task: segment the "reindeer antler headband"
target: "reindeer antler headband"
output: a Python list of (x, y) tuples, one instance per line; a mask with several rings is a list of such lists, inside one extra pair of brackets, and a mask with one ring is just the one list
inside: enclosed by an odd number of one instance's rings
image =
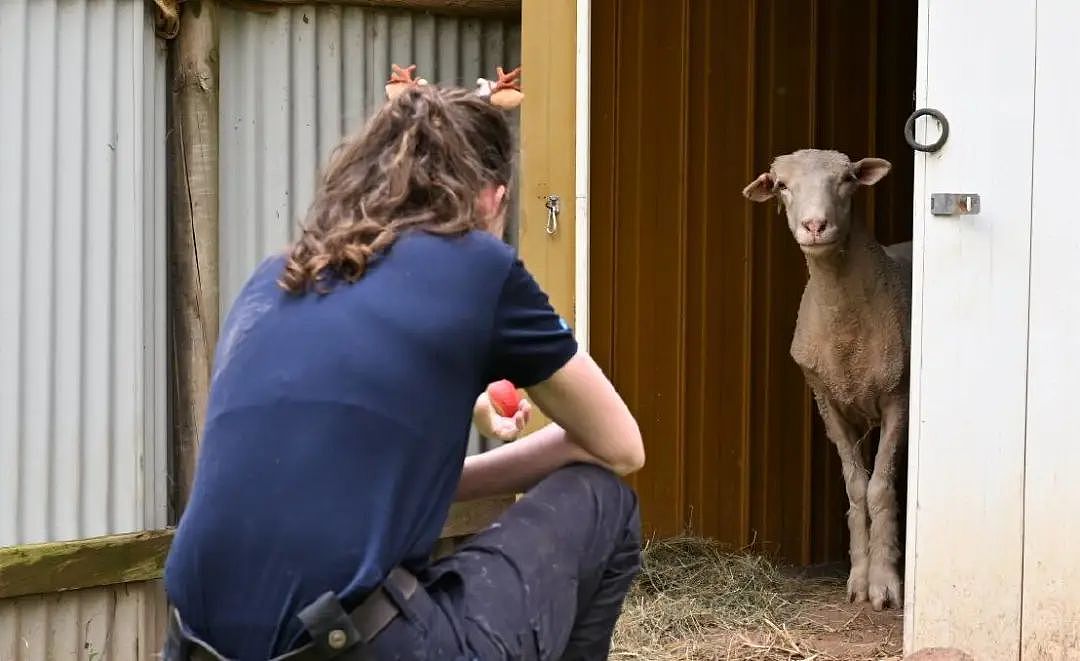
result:
[[(482, 77), (477, 80), (478, 87), (476, 93), (480, 96), (489, 100), (493, 105), (506, 109), (511, 109), (520, 105), (524, 97), (518, 80), (521, 72), (520, 66), (507, 73), (500, 67), (496, 67), (497, 79), (494, 83)], [(403, 68), (393, 63), (392, 73), (385, 87), (387, 98), (392, 101), (409, 87), (415, 85), (428, 85), (427, 81), (423, 78), (413, 79), (413, 74), (416, 69), (416, 64)]]
[(428, 85), (427, 81), (422, 78), (415, 80), (411, 77), (416, 68), (415, 64), (403, 68), (396, 64), (392, 64), (392, 73), (388, 81), (385, 86), (385, 91), (388, 99), (392, 100), (401, 94), (408, 87), (416, 85)]
[(477, 79), (478, 87), (477, 94), (488, 97), (491, 103), (505, 109), (509, 109), (519, 106), (524, 98), (518, 80), (521, 70), (520, 66), (505, 74), (503, 67), (497, 67), (497, 81), (493, 84), (488, 80), (483, 78)]

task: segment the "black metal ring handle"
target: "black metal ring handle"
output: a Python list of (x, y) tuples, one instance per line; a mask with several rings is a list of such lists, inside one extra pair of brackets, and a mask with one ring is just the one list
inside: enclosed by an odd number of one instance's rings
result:
[[(912, 149), (925, 152), (936, 152), (944, 145), (949, 135), (949, 125), (948, 121), (940, 111), (930, 108), (921, 108), (914, 111), (907, 120), (904, 127), (904, 133), (906, 141)], [(934, 118), (940, 123), (941, 133), (938, 139), (933, 143), (925, 145), (916, 141), (914, 133), (915, 122), (921, 116), (929, 116)]]

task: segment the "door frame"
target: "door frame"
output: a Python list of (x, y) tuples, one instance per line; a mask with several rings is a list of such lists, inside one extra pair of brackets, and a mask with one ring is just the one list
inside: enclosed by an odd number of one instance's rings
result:
[(589, 345), (590, 265), (590, 198), (591, 102), (591, 0), (577, 0), (576, 47), (576, 102), (575, 209), (575, 295), (574, 321), (577, 338), (582, 347), (587, 350)]
[[(520, 216), (518, 246), (523, 262), (548, 295), (554, 308), (570, 324), (583, 351), (588, 349), (589, 253), (589, 80), (590, 16), (591, 0), (521, 0), (521, 48), (523, 88), (526, 98), (521, 110), (521, 155)], [(556, 231), (547, 232), (548, 212), (544, 204), (551, 193), (561, 198)], [(527, 428), (532, 432), (548, 422), (538, 410)]]
[[(522, 0), (521, 23), (523, 86), (526, 96), (521, 115), (521, 163), (519, 251), (524, 262), (549, 296), (555, 309), (570, 323), (582, 348), (588, 347), (589, 253), (589, 108), (590, 16), (591, 0)], [(545, 200), (550, 193), (561, 197), (557, 231), (550, 235), (545, 229), (548, 218)]]

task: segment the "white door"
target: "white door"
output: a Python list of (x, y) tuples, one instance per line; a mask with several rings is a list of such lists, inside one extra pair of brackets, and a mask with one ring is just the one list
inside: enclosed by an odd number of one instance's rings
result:
[[(921, 0), (916, 106), (938, 109), (949, 120), (950, 134), (940, 151), (915, 156), (914, 236), (916, 255), (914, 274), (907, 579), (906, 647), (911, 650), (938, 645), (956, 645), (983, 661), (1019, 658), (1021, 612), (1024, 468), (1036, 25), (1035, 0)], [(936, 193), (972, 193), (981, 196), (978, 215), (932, 216), (930, 196)], [(937, 123), (924, 118), (916, 125), (923, 144), (938, 138)]]
[(1036, 84), (1034, 111), (1034, 142), (1029, 333), (1028, 402), (1025, 477), (1024, 579), (1021, 647), (1023, 659), (1072, 659), (1080, 657), (1080, 418), (1080, 286), (1080, 224), (1076, 207), (1078, 160), (1080, 153), (1080, 79), (1075, 68), (1080, 59), (1080, 46), (1076, 26), (1080, 25), (1080, 3), (1075, 0), (1038, 0), (1037, 19)]
[[(1080, 481), (1080, 433), (1068, 414), (1078, 406), (1080, 363), (1080, 243), (1070, 207), (1080, 143), (1080, 80), (1073, 71), (1080, 54), (1074, 27), (1080, 23), (1080, 3), (1070, 0), (920, 0), (917, 106), (938, 109), (949, 120), (950, 134), (940, 151), (916, 154), (914, 287), (905, 648), (909, 651), (931, 646), (956, 646), (980, 659), (1064, 659), (1080, 653)], [(978, 214), (935, 215), (930, 208), (932, 194), (979, 194)], [(916, 124), (920, 143), (932, 142), (940, 135), (937, 122), (925, 118)]]

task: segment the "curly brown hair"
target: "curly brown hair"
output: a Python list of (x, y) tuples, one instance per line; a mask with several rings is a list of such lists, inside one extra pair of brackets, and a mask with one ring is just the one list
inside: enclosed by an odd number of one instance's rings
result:
[(398, 236), (412, 228), (448, 236), (482, 228), (488, 219), (480, 216), (476, 198), (487, 185), (509, 185), (513, 167), (513, 138), (504, 112), (471, 90), (415, 84), (392, 101), (387, 102), (358, 133), (344, 138), (331, 155), (302, 228), (301, 236), (292, 244), (279, 286), (298, 295), (313, 289), (325, 293), (324, 281), (332, 275), (351, 283), (360, 279), (372, 259), (390, 247)]

